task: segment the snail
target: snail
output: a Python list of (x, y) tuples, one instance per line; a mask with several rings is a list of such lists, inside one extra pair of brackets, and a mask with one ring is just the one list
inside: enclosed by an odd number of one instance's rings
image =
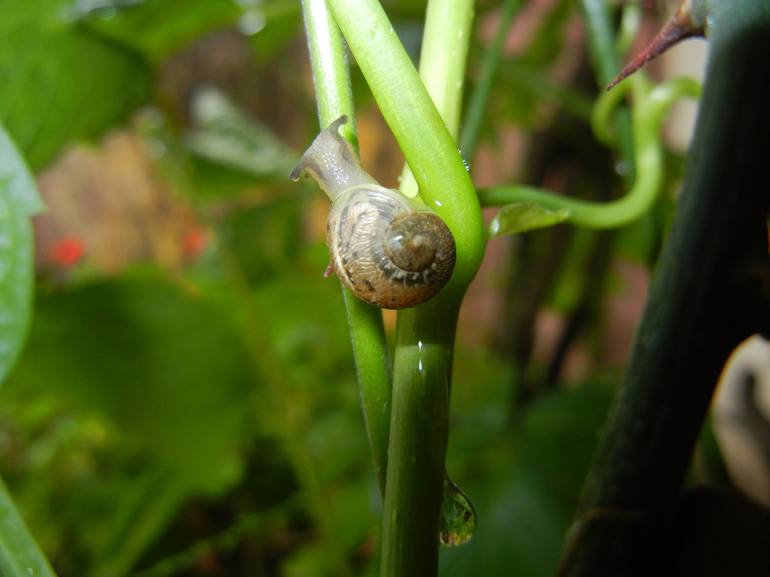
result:
[(371, 304), (390, 309), (408, 308), (421, 303), (435, 296), (451, 277), (455, 262), (455, 241), (446, 224), (435, 214), (396, 191), (381, 186), (362, 169), (351, 146), (337, 131), (347, 120), (347, 116), (341, 116), (319, 134), (304, 154), (290, 176), (296, 182), (304, 172), (314, 179), (332, 202), (327, 224), (327, 241), (330, 253), (330, 267), (355, 296)]

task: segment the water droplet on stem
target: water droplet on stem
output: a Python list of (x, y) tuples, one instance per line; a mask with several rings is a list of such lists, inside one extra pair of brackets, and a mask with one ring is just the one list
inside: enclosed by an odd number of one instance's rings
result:
[(476, 512), (471, 502), (461, 489), (446, 475), (444, 484), (439, 536), (441, 544), (448, 547), (463, 545), (471, 539), (475, 531), (476, 525)]

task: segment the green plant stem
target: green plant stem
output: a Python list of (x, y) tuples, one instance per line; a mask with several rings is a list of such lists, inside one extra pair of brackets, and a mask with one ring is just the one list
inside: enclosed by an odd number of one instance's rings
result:
[(383, 522), (381, 577), (431, 577), (437, 575), (439, 521), (445, 473), (444, 462), (448, 431), (449, 396), (452, 355), (457, 313), (463, 294), (479, 265), (484, 246), (483, 226), (478, 201), (454, 140), (467, 46), (458, 48), (458, 40), (467, 43), (472, 13), (470, 0), (432, 0), (429, 6), (421, 65), (431, 92), (424, 86), (378, 2), (374, 0), (329, 0), (333, 13), (368, 83), (413, 172), (422, 200), (447, 223), (456, 241), (457, 261), (453, 278), (436, 298), (418, 307), (399, 312), (394, 370), (389, 456)]
[[(473, 18), (473, 2), (468, 0), (432, 0), (428, 3), (420, 59), (419, 75), (453, 138), (457, 139), (467, 56)], [(419, 187), (407, 163), (400, 178), (400, 190), (408, 197), (416, 197)]]
[[(357, 299), (343, 286), (343, 295), (368, 438), (381, 492), (384, 497), (387, 463), (387, 451), (390, 421), (391, 383), (390, 368), (381, 311)], [(343, 114), (352, 119), (342, 127), (342, 134), (357, 148), (352, 94), (349, 73), (341, 35), (329, 12), (325, 0), (303, 0), (303, 10), (318, 108), (319, 124), (322, 129)]]
[[(616, 41), (606, 0), (580, 0), (581, 5), (588, 31), (589, 48), (594, 66), (597, 81), (601, 87), (607, 86), (620, 68), (620, 63), (616, 47)], [(633, 136), (629, 112), (625, 109), (618, 109), (615, 114), (615, 124), (617, 128), (618, 139), (618, 150), (620, 162), (626, 169), (623, 174), (625, 182), (629, 185), (635, 180), (636, 168), (633, 164), (634, 153)]]
[(565, 209), (570, 212), (567, 221), (579, 226), (596, 229), (607, 229), (622, 226), (638, 218), (648, 211), (657, 198), (662, 186), (663, 172), (663, 152), (659, 136), (659, 129), (665, 114), (676, 100), (683, 96), (698, 97), (700, 90), (698, 83), (686, 78), (676, 79), (652, 88), (643, 76), (638, 75), (604, 96), (597, 104), (594, 115), (595, 132), (605, 140), (612, 138), (606, 127), (611, 124), (616, 106), (627, 90), (633, 90), (637, 104), (633, 114), (633, 131), (635, 139), (635, 164), (638, 168), (638, 175), (632, 187), (624, 197), (605, 203), (582, 200), (559, 195), (536, 188), (524, 186), (504, 186), (487, 189), (479, 192), (482, 205), (489, 206), (508, 204), (516, 202), (533, 202), (553, 210)]
[(714, 0), (708, 4), (711, 46), (705, 86), (679, 208), (651, 287), (648, 302), (614, 406), (610, 411), (563, 559), (560, 575), (575, 577), (603, 575), (649, 575), (693, 563), (680, 558), (682, 550), (693, 553), (691, 533), (675, 539), (677, 498), (717, 380), (728, 355), (744, 338), (757, 332), (770, 334), (770, 303), (768, 297), (767, 217), (770, 199), (767, 160), (770, 155), (770, 115), (766, 114), (770, 96), (770, 62), (762, 56), (770, 53), (770, 6), (766, 0), (742, 2), (739, 11), (730, 0)]
[(472, 32), (473, 12), (473, 0), (430, 0), (428, 4), (420, 59), (419, 74), (426, 89), (452, 137), (456, 140), (459, 128), (460, 114), (470, 36)]
[(482, 62), (478, 80), (469, 101), (460, 140), (460, 149), (466, 159), (473, 159), (479, 131), (491, 89), (499, 64), (506, 37), (513, 21), (514, 17), (521, 5), (521, 0), (504, 0), (499, 17), (497, 30), (489, 46), (485, 52)]
[(401, 311), (398, 316), (390, 445), (390, 456), (383, 524), (381, 577), (429, 577), (437, 575), (439, 524), (445, 474), (445, 458), (448, 434), (448, 420), (452, 357), (458, 304), (439, 297), (418, 308)]

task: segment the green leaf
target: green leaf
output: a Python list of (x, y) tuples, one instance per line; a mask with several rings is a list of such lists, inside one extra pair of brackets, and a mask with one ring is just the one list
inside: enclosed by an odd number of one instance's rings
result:
[(26, 335), (31, 314), (31, 303), (34, 280), (33, 275), (34, 263), (33, 238), (30, 215), (43, 207), (34, 181), (4, 128), (0, 123), (0, 384), (4, 381), (19, 354)]
[(524, 202), (515, 203), (502, 207), (490, 224), (488, 231), (490, 237), (494, 237), (524, 232), (530, 230), (552, 226), (566, 220), (570, 214), (567, 209), (552, 210), (535, 203)]
[(147, 0), (136, 5), (127, 7), (114, 13), (106, 12), (101, 18), (98, 13), (88, 19), (88, 25), (92, 28), (124, 45), (133, 47), (154, 61), (158, 61), (192, 41), (214, 30), (235, 25), (244, 11), (234, 0), (186, 0), (182, 5), (176, 0)]
[(227, 313), (209, 301), (156, 278), (129, 277), (120, 281), (101, 282), (40, 297), (26, 352), (19, 365), (15, 385), (41, 388), (68, 400), (80, 409), (106, 417), (181, 485), (191, 492), (217, 492), (230, 485), (239, 475), (241, 444), (244, 440), (247, 405), (244, 401), (248, 376), (239, 334)]
[(265, 126), (247, 115), (237, 107), (221, 92), (212, 87), (198, 92), (193, 101), (193, 117), (196, 128), (186, 138), (187, 147), (197, 154), (209, 160), (259, 176), (279, 174), (286, 176), (291, 170), (297, 159), (296, 154)]
[(182, 11), (178, 0), (148, 0), (114, 11), (97, 11), (87, 18), (88, 26), (123, 44), (136, 48), (154, 62), (158, 62), (197, 39), (217, 30), (236, 27), (253, 41), (256, 54), (262, 58), (272, 57), (276, 49), (295, 37), (299, 22), (299, 3), (293, 0), (266, 0), (254, 1), (232, 0), (186, 0)]
[(33, 169), (42, 168), (68, 141), (95, 135), (122, 119), (148, 98), (150, 82), (149, 69), (146, 62), (135, 52), (96, 35), (80, 27), (66, 26), (64, 22), (52, 23), (43, 22), (44, 17), (29, 13), (26, 18), (17, 17), (15, 28), (6, 23), (0, 25), (0, 78), (4, 79), (0, 93), (0, 121), (4, 122)]
[(3, 482), (0, 479), (0, 574), (4, 577), (55, 577), (55, 575), (18, 512)]

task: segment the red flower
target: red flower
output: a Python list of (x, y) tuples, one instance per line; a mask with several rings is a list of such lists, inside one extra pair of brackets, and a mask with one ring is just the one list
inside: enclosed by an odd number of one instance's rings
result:
[(207, 233), (205, 229), (201, 228), (193, 228), (185, 233), (183, 240), (183, 246), (184, 254), (189, 258), (197, 258), (205, 249), (207, 242)]
[(75, 237), (66, 237), (55, 241), (51, 249), (51, 260), (62, 267), (70, 267), (79, 262), (85, 253), (85, 246), (79, 238)]

